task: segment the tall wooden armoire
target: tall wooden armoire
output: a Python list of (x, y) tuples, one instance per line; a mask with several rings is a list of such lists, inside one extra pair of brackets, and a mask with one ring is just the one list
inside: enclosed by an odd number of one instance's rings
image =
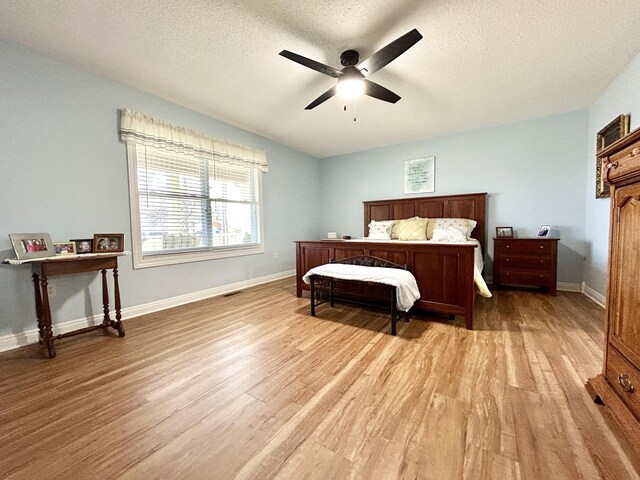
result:
[(601, 401), (609, 408), (636, 450), (640, 453), (640, 127), (597, 154), (605, 163), (605, 177), (611, 188), (610, 232), (609, 249), (609, 271), (607, 299), (605, 350), (603, 373), (589, 380), (589, 384), (596, 392), (596, 401)]

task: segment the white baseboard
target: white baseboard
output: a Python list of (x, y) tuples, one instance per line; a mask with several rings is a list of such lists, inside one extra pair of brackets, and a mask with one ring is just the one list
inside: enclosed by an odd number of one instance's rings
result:
[[(577, 283), (563, 282), (557, 282), (557, 289), (561, 291), (582, 292), (581, 284)], [(487, 276), (485, 279), (486, 283), (491, 284), (493, 280), (492, 276)]]
[(595, 302), (603, 308), (606, 308), (606, 297), (590, 287), (583, 281), (581, 287), (581, 292), (586, 296)]
[(581, 289), (581, 284), (577, 283), (561, 282), (557, 282), (557, 289), (561, 291), (579, 292), (583, 291)]
[[(181, 305), (233, 292), (295, 275), (295, 270), (290, 270), (252, 279), (225, 285), (144, 304), (121, 309), (123, 318), (128, 319)], [(38, 342), (39, 333), (37, 328), (0, 337), (0, 352), (13, 349), (22, 346)], [(69, 321), (53, 325), (55, 335), (65, 333), (88, 326), (95, 325), (102, 322), (103, 314), (98, 314), (93, 316)]]

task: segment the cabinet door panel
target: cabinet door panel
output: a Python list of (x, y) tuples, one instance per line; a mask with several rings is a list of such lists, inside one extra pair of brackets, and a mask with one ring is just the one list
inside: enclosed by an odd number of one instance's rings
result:
[(613, 303), (611, 311), (615, 318), (609, 318), (613, 326), (613, 334), (640, 358), (640, 287), (640, 223), (640, 184), (616, 189), (615, 194), (616, 207), (614, 213), (617, 218), (614, 222), (615, 227), (612, 233), (614, 239), (613, 256), (612, 263), (614, 267), (615, 276), (613, 280)]

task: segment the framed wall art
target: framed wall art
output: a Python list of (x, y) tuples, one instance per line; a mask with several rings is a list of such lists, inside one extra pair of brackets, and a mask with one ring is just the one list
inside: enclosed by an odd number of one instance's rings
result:
[(55, 254), (55, 249), (50, 236), (48, 233), (15, 233), (9, 235), (11, 241), (18, 260), (25, 260), (29, 259), (54, 256)]
[[(623, 114), (613, 120), (597, 133), (596, 154), (605, 148), (624, 136), (629, 133), (630, 127), (630, 115)], [(610, 196), (610, 186), (604, 182), (606, 177), (605, 170), (606, 166), (602, 158), (596, 156), (596, 198), (605, 198)]]
[(404, 170), (404, 193), (407, 194), (431, 192), (435, 192), (435, 184), (434, 180), (435, 168), (435, 157), (426, 157), (405, 161)]

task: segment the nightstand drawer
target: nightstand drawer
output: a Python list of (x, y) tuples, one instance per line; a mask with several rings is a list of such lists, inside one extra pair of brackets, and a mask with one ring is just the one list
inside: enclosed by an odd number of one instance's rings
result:
[(547, 254), (538, 256), (513, 255), (509, 254), (501, 254), (494, 260), (504, 269), (502, 270), (523, 268), (529, 270), (540, 270), (549, 271), (551, 263), (551, 256)]
[(507, 240), (502, 240), (495, 243), (495, 255), (503, 255), (513, 253), (542, 254), (547, 254), (552, 251), (553, 246), (548, 241), (542, 240), (537, 240), (523, 241), (519, 240), (515, 241)]
[(538, 285), (541, 286), (549, 284), (551, 277), (550, 273), (546, 272), (540, 272), (522, 271), (507, 269), (501, 269), (501, 283), (516, 285), (530, 285), (534, 286)]

